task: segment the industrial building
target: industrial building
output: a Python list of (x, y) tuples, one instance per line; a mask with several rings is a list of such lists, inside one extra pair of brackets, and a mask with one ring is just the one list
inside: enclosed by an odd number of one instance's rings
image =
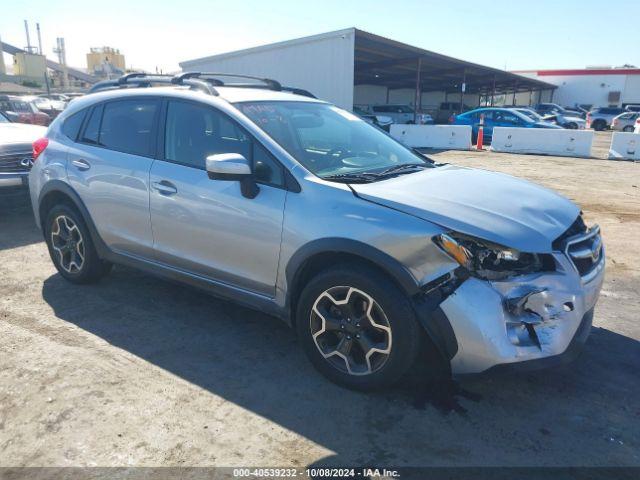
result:
[(125, 70), (125, 56), (117, 49), (106, 47), (91, 48), (89, 53), (86, 55), (87, 61), (87, 68), (89, 73), (98, 77), (105, 78), (113, 78), (124, 74)]
[(631, 68), (595, 67), (594, 68), (553, 70), (529, 70), (513, 72), (520, 75), (550, 83), (557, 87), (553, 97), (553, 101), (564, 106), (580, 106), (587, 109), (594, 107), (625, 107), (629, 105), (640, 105), (640, 68)]
[(453, 102), (470, 107), (515, 102), (516, 97), (526, 99), (526, 104), (549, 101), (556, 86), (548, 82), (453, 58), (353, 28), (341, 30), (202, 58), (182, 61), (179, 66), (185, 71), (204, 71), (224, 73), (239, 73), (273, 78), (285, 85), (305, 89), (317, 96), (344, 108), (351, 109), (354, 105), (395, 104), (419, 105), (422, 111), (430, 112), (438, 109), (443, 102)]

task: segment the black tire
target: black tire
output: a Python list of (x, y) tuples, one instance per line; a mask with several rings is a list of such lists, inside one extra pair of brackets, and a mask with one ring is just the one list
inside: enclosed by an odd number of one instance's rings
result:
[[(59, 273), (67, 280), (76, 284), (87, 284), (96, 282), (111, 270), (112, 264), (99, 258), (89, 232), (81, 215), (75, 208), (65, 204), (59, 204), (50, 209), (46, 217), (44, 226), (45, 230), (45, 238), (51, 259)], [(60, 227), (55, 225), (65, 223), (65, 218), (68, 224), (77, 227), (72, 229), (76, 245), (82, 243), (83, 258), (79, 268), (65, 268), (61, 255), (59, 246), (55, 246), (54, 242), (59, 242), (59, 235), (55, 233), (60, 231)]]
[(578, 128), (577, 124), (573, 123), (569, 123), (565, 125), (566, 130), (567, 129), (578, 129)]
[[(414, 363), (420, 351), (424, 334), (407, 297), (389, 278), (380, 272), (367, 266), (358, 264), (346, 264), (321, 272), (306, 285), (300, 296), (296, 311), (296, 327), (298, 335), (306, 354), (316, 369), (333, 382), (348, 388), (363, 391), (379, 390), (390, 386), (399, 381), (407, 373)], [(371, 361), (367, 358), (367, 363), (370, 373), (356, 375), (342, 370), (324, 356), (317, 345), (312, 332), (313, 324), (318, 318), (316, 314), (312, 313), (314, 305), (323, 292), (332, 289), (349, 287), (365, 293), (372, 298), (382, 311), (391, 333), (387, 334), (389, 354), (384, 355), (382, 365), (375, 369), (371, 368)], [(364, 351), (359, 345), (364, 340), (353, 340), (356, 350)], [(333, 356), (332, 361), (340, 363), (344, 358), (337, 359)], [(347, 334), (336, 329), (336, 336)], [(378, 359), (376, 353), (370, 357)]]
[(635, 127), (628, 125), (624, 127), (622, 131), (625, 132), (633, 132)]
[(596, 121), (592, 123), (592, 128), (596, 131), (602, 131), (606, 129), (606, 122), (605, 122), (601, 120), (596, 120)]

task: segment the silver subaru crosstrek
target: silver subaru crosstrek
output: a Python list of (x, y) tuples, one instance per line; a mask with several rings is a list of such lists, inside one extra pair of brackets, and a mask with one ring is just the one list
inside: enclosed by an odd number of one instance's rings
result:
[(362, 390), (386, 387), (407, 373), (426, 350), (436, 354), (452, 375), (548, 366), (574, 357), (587, 337), (604, 275), (605, 255), (598, 226), (586, 227), (576, 204), (547, 189), (507, 175), (449, 165), (437, 165), (347, 111), (320, 100), (288, 93), (274, 80), (234, 82), (219, 74), (186, 73), (175, 77), (147, 77), (138, 73), (97, 85), (92, 93), (74, 101), (52, 124), (44, 138), (34, 142), (34, 166), (30, 174), (30, 189), (36, 221), (43, 232), (52, 259), (61, 276), (73, 283), (96, 282), (114, 263), (134, 266), (159, 275), (198, 286), (214, 294), (275, 315), (293, 326), (308, 357), (319, 371), (341, 385)]

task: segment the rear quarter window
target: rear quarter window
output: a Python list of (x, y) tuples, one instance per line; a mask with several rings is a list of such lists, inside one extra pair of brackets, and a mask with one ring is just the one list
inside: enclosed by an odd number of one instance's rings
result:
[(62, 128), (62, 133), (71, 140), (76, 141), (86, 113), (86, 109), (72, 115), (65, 119)]

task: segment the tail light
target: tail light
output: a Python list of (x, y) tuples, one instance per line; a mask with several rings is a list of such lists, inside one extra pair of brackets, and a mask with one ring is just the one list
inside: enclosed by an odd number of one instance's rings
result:
[(33, 142), (32, 147), (32, 153), (33, 161), (36, 161), (40, 154), (45, 150), (48, 145), (49, 141), (48, 138), (44, 137)]

